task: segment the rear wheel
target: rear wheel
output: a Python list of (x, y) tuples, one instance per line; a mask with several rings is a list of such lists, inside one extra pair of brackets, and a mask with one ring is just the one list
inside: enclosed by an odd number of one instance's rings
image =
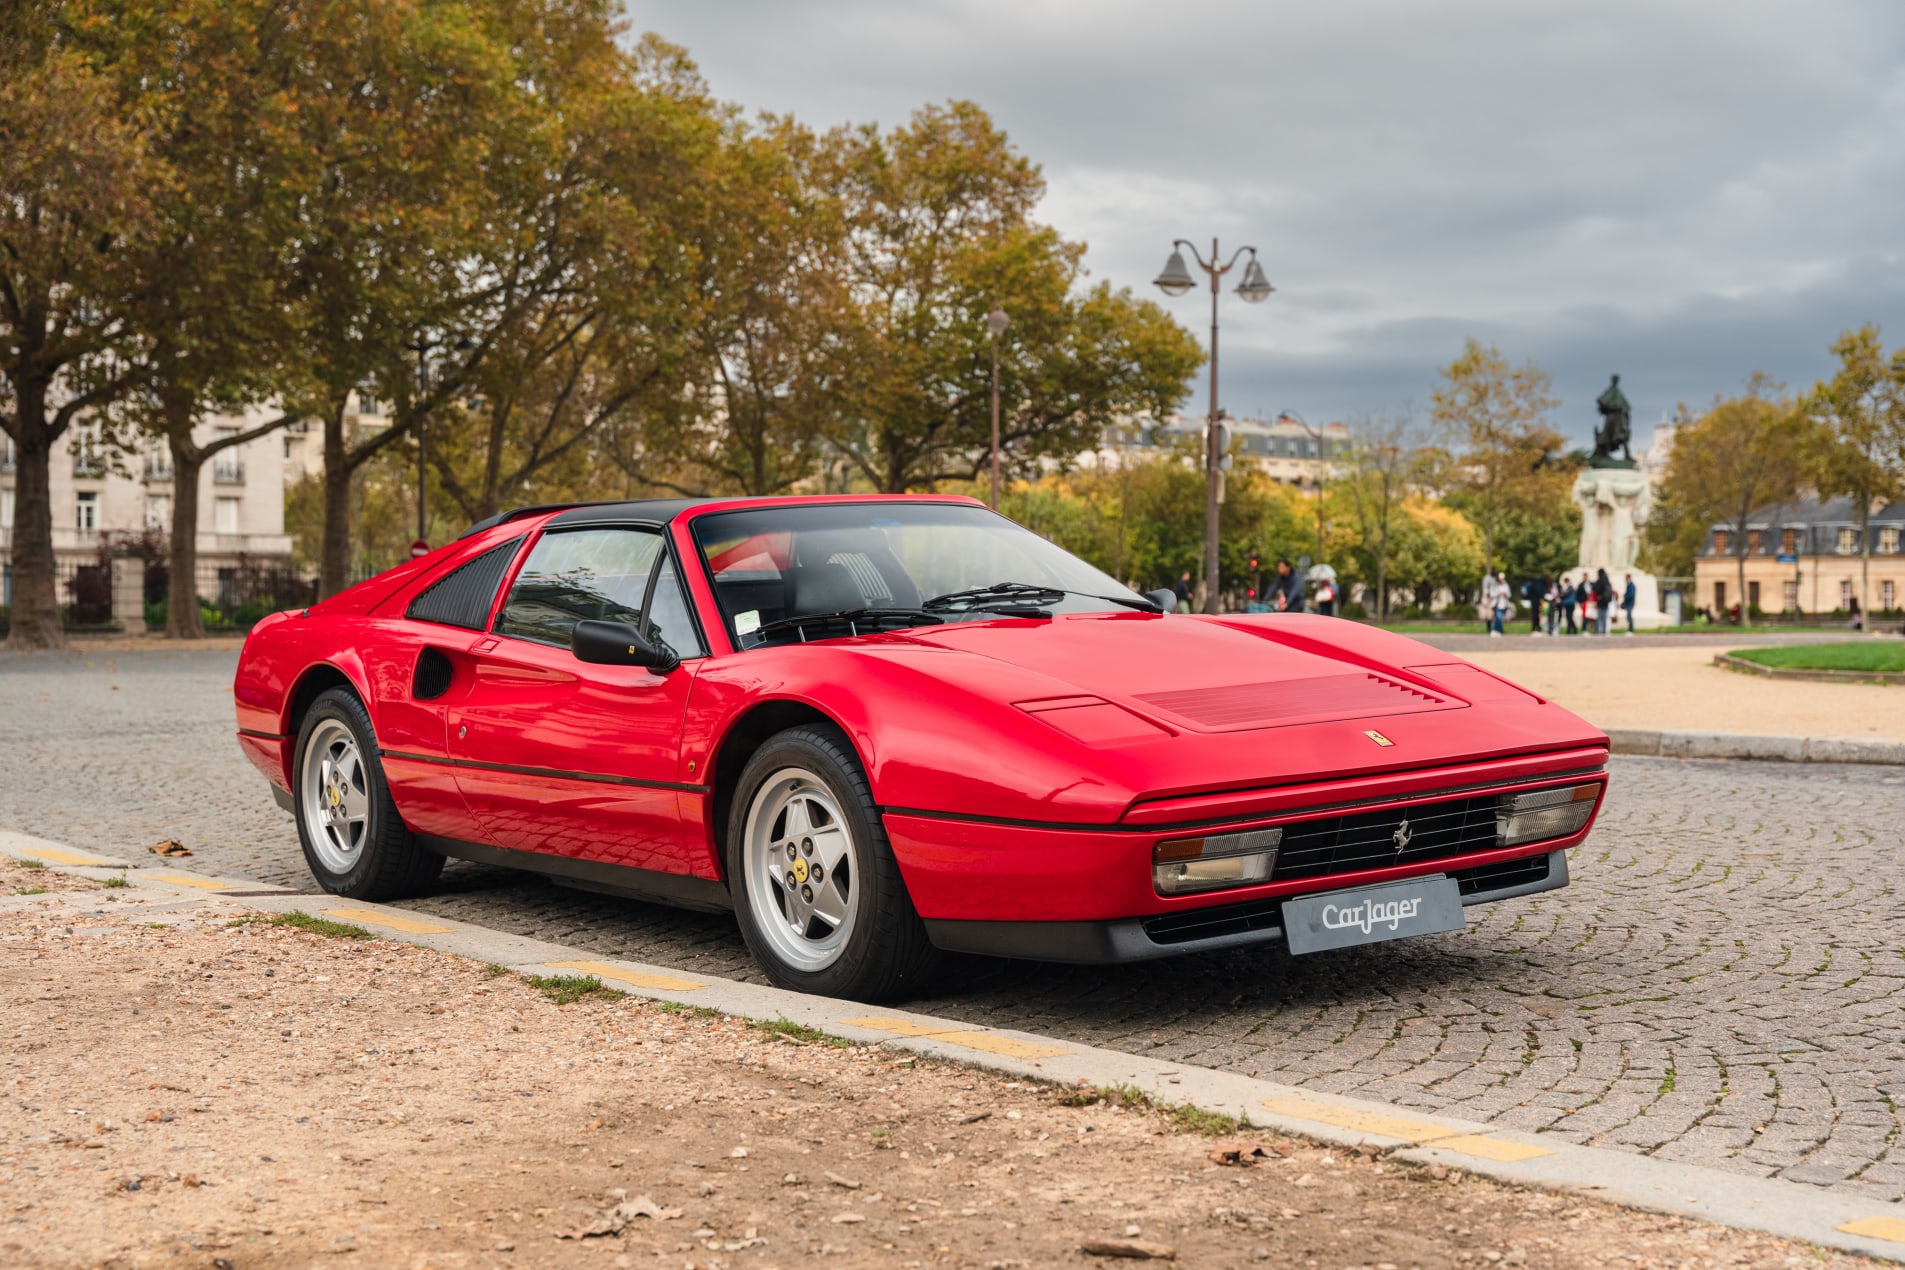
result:
[(314, 877), (327, 892), (368, 901), (402, 898), (427, 892), (441, 871), (443, 857), (422, 847), (408, 830), (389, 795), (369, 717), (354, 692), (334, 687), (319, 696), (306, 714), (299, 733), (293, 777), (294, 809), (303, 852)]
[(858, 759), (842, 737), (828, 729), (801, 726), (775, 735), (750, 760), (740, 778), (729, 820), (728, 865), (737, 914), (750, 951), (775, 983), (797, 991), (872, 1001), (899, 994), (921, 982), (937, 958), (904, 885)]

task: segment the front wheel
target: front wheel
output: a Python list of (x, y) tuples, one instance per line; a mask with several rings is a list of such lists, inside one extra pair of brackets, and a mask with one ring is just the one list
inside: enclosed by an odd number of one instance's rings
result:
[(884, 999), (916, 986), (938, 959), (904, 885), (859, 761), (842, 737), (828, 729), (801, 727), (779, 733), (758, 750), (743, 770), (729, 818), (728, 866), (737, 914), (748, 948), (776, 984), (799, 991), (862, 1000)]
[(302, 849), (314, 878), (330, 893), (368, 901), (402, 898), (426, 892), (443, 868), (443, 857), (422, 847), (406, 827), (388, 791), (369, 717), (356, 695), (343, 687), (321, 693), (306, 714), (299, 732), (292, 783), (295, 813)]

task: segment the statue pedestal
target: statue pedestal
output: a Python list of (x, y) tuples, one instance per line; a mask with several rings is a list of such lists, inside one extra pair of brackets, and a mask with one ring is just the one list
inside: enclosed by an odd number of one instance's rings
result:
[(1636, 586), (1635, 625), (1643, 628), (1669, 625), (1656, 579), (1635, 567), (1641, 533), (1651, 508), (1651, 490), (1647, 478), (1633, 467), (1594, 467), (1582, 472), (1573, 488), (1573, 499), (1582, 510), (1583, 522), (1578, 568), (1591, 574), (1605, 568), (1615, 591), (1615, 607), (1609, 627), (1625, 626), (1619, 605), (1625, 577), (1631, 575)]

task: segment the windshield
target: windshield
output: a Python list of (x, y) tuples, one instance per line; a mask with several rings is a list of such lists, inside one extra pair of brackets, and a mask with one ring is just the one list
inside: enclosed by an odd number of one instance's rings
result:
[[(1113, 611), (1150, 605), (1113, 579), (1051, 543), (981, 506), (920, 502), (845, 502), (750, 509), (704, 516), (694, 521), (694, 535), (706, 561), (723, 617), (737, 648), (845, 635), (898, 626), (996, 618), (1004, 614)], [(830, 614), (857, 614), (831, 624), (790, 622)], [(1018, 591), (944, 596), (1018, 583)]]

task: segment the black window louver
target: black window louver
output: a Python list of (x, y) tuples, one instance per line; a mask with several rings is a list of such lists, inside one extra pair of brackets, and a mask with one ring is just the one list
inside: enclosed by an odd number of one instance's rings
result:
[(415, 598), (406, 611), (406, 618), (478, 631), (485, 629), (492, 603), (505, 573), (522, 541), (520, 537), (487, 550), (432, 584)]

